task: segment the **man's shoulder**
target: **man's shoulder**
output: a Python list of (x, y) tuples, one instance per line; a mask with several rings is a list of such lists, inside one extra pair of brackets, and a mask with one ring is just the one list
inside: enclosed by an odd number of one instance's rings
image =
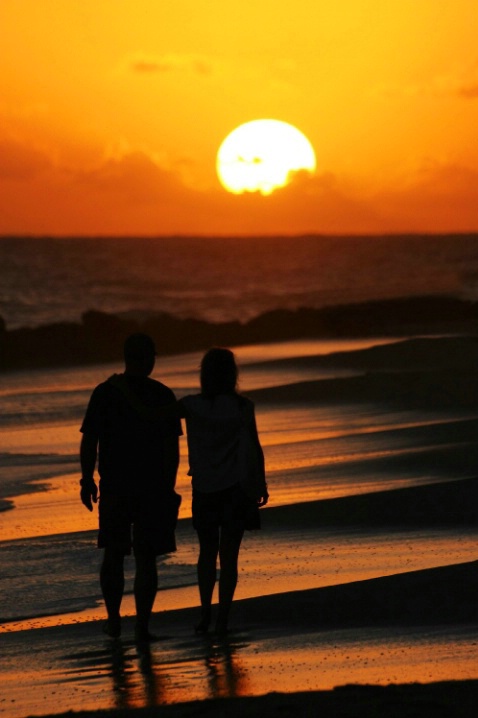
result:
[(92, 392), (92, 398), (100, 398), (104, 396), (110, 392), (111, 388), (111, 384), (109, 378), (95, 386)]
[(149, 391), (156, 396), (165, 403), (173, 403), (176, 399), (175, 395), (172, 389), (159, 380), (148, 377), (147, 380), (147, 386)]

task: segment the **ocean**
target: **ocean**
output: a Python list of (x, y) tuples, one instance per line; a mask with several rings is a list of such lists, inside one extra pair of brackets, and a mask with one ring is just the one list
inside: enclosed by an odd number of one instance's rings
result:
[(416, 236), (381, 237), (312, 237), (135, 238), (0, 238), (0, 314), (8, 329), (79, 320), (83, 312), (92, 309), (112, 314), (164, 312), (180, 318), (195, 318), (213, 322), (236, 320), (242, 322), (274, 309), (317, 308), (390, 298), (440, 295), (473, 298), (478, 297), (478, 235)]
[[(432, 358), (441, 355), (443, 370), (454, 371), (457, 355), (468, 372), (474, 363), (475, 349), (451, 351), (448, 367), (445, 340), (459, 341), (451, 326), (448, 336), (384, 336), (288, 339), (234, 346), (241, 370), (240, 388), (256, 402), (258, 424), (266, 456), (271, 501), (260, 536), (247, 536), (238, 597), (285, 591), (284, 576), (288, 571), (287, 591), (326, 585), (348, 577), (386, 575), (412, 564), (407, 541), (414, 545), (412, 566), (427, 567), (465, 559), (473, 542), (451, 530), (394, 533), (378, 541), (374, 535), (324, 537), (319, 553), (314, 542), (296, 523), (284, 524), (283, 538), (274, 533), (274, 545), (268, 544), (267, 514), (282, 507), (476, 476), (477, 467), (473, 450), (478, 423), (478, 411), (473, 402), (418, 403), (390, 393), (392, 385), (414, 371), (435, 369)], [(208, 322), (247, 321), (275, 310), (348, 306), (397, 298), (448, 297), (474, 302), (478, 295), (478, 235), (456, 236), (353, 237), (95, 238), (0, 238), (0, 314), (6, 326), (1, 339), (8, 342), (8, 332), (80, 320), (83, 313), (92, 309), (112, 315), (142, 317), (161, 312), (182, 319), (193, 318)], [(103, 610), (98, 583), (99, 552), (95, 551), (96, 515), (86, 512), (78, 498), (80, 424), (92, 387), (121, 367), (120, 356), (117, 362), (11, 370), (0, 375), (0, 632), (55, 622), (84, 620)], [(183, 495), (177, 553), (160, 561), (160, 604), (172, 607), (195, 604), (195, 537), (190, 525), (190, 496), (185, 439), (182, 443), (178, 490)], [(180, 396), (197, 390), (201, 351), (187, 351), (159, 357), (154, 373)], [(130, 565), (125, 608), (132, 612)], [(270, 558), (265, 577), (262, 565), (265, 550)], [(284, 564), (284, 555), (294, 556), (294, 566)], [(322, 558), (333, 547), (334, 562)], [(376, 388), (386, 386), (387, 402)], [(360, 394), (364, 380), (370, 388)]]

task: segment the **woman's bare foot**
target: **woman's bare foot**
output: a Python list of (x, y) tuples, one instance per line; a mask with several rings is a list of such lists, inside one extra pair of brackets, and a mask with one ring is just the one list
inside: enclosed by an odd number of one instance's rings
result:
[(121, 621), (120, 617), (116, 618), (108, 618), (108, 620), (104, 622), (102, 630), (105, 634), (111, 638), (119, 638), (121, 635)]

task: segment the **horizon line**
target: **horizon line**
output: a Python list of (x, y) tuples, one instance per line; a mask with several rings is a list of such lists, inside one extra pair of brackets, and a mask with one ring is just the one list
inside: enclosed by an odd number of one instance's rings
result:
[(42, 234), (26, 233), (0, 234), (0, 241), (5, 240), (27, 239), (38, 240), (45, 239), (60, 240), (131, 239), (163, 240), (168, 239), (198, 239), (202, 240), (219, 239), (302, 239), (313, 238), (334, 239), (367, 238), (372, 239), (391, 238), (424, 237), (430, 238), (437, 237), (455, 237), (478, 236), (478, 229), (466, 231), (448, 231), (444, 232), (426, 231), (380, 232), (334, 233), (312, 232), (288, 233), (232, 234), (198, 234), (181, 233), (159, 234), (109, 234), (71, 234), (67, 233), (63, 234)]

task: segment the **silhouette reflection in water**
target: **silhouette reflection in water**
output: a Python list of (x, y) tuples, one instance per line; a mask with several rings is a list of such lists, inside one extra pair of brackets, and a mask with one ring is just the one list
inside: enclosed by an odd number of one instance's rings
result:
[(241, 696), (246, 694), (246, 686), (247, 680), (245, 671), (241, 670), (237, 654), (240, 647), (228, 640), (223, 640), (218, 643), (211, 642), (205, 655), (205, 663), (208, 674), (209, 698), (221, 698)]
[(62, 662), (67, 662), (70, 667), (64, 673), (63, 681), (78, 683), (101, 696), (103, 708), (105, 701), (105, 692), (110, 692), (109, 707), (117, 709), (151, 707), (172, 703), (211, 698), (234, 697), (247, 694), (247, 673), (241, 666), (239, 651), (248, 645), (231, 637), (216, 640), (211, 637), (204, 637), (199, 640), (158, 641), (152, 644), (130, 642), (118, 639), (105, 641), (102, 648), (96, 651), (80, 651), (62, 656)]

